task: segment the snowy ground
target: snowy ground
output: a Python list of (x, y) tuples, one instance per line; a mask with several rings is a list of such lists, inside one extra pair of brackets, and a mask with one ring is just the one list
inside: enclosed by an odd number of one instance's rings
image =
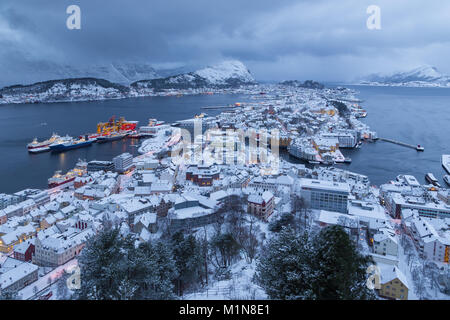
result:
[[(35, 298), (35, 294), (36, 290), (35, 287), (37, 288), (38, 296), (40, 296), (40, 292), (44, 290), (50, 286), (50, 283), (53, 284), (60, 278), (64, 270), (70, 270), (74, 267), (78, 265), (77, 259), (72, 259), (65, 264), (56, 268), (50, 272), (41, 277), (36, 281), (28, 286), (19, 291), (19, 296), (20, 294), (22, 300), (26, 300)], [(53, 289), (53, 296), (56, 296), (56, 291)]]
[(425, 291), (421, 294), (423, 297), (427, 297), (427, 299), (438, 300), (450, 300), (450, 296), (440, 292), (437, 286), (431, 286), (431, 279), (427, 278), (423, 272), (424, 264), (424, 260), (420, 258), (415, 248), (411, 251), (413, 254), (410, 262), (407, 255), (402, 245), (399, 245), (399, 263), (398, 267), (405, 275), (407, 279), (409, 286), (408, 300), (419, 300), (422, 298), (417, 295), (417, 281), (414, 281), (412, 274), (413, 270), (415, 269), (420, 271), (420, 276), (425, 285), (424, 287)]
[(231, 279), (227, 280), (217, 281), (212, 282), (208, 287), (201, 292), (197, 292), (184, 295), (181, 299), (185, 300), (242, 300), (267, 299), (267, 296), (263, 290), (251, 281), (255, 272), (256, 264), (255, 260), (250, 264), (247, 263), (244, 258), (233, 265), (231, 269), (232, 275)]

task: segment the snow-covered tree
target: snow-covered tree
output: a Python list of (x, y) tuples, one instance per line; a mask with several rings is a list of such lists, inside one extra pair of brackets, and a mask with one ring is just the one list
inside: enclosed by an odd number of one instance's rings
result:
[(307, 299), (314, 298), (311, 288), (311, 280), (312, 271), (309, 263), (311, 252), (307, 234), (301, 235), (297, 233), (294, 229), (283, 227), (279, 234), (269, 240), (268, 244), (263, 248), (262, 254), (257, 264), (255, 276), (255, 280), (266, 292), (271, 299)]
[(185, 288), (192, 284), (194, 285), (204, 281), (204, 269), (205, 257), (202, 248), (202, 243), (195, 238), (195, 236), (191, 235), (185, 236), (181, 231), (176, 233), (172, 236), (171, 243), (174, 255), (175, 263), (177, 268), (178, 274), (176, 287), (177, 289), (178, 295), (182, 295)]
[(338, 226), (332, 226), (323, 229), (317, 236), (310, 240), (308, 233), (299, 234), (294, 228), (283, 227), (281, 232), (269, 241), (260, 258), (256, 269), (255, 280), (266, 292), (271, 299), (371, 299), (375, 297), (374, 293), (366, 287), (366, 268), (370, 262), (368, 258), (358, 253), (355, 246), (344, 229)]
[(359, 253), (346, 231), (340, 226), (328, 226), (322, 230), (313, 240), (313, 250), (314, 252), (312, 262), (313, 277), (312, 286), (315, 298), (320, 299), (345, 300), (362, 300), (375, 298), (374, 292), (366, 287), (367, 276), (366, 270), (371, 262), (370, 258)]
[(216, 233), (212, 238), (210, 242), (210, 253), (212, 257), (211, 260), (215, 264), (217, 268), (225, 268), (229, 267), (232, 263), (238, 256), (241, 248), (239, 244), (236, 240), (231, 233)]
[(76, 291), (76, 296), (80, 299), (109, 300), (115, 300), (120, 298), (119, 293), (119, 286), (123, 275), (121, 270), (124, 253), (122, 247), (124, 247), (124, 241), (121, 237), (118, 228), (101, 231), (98, 235), (89, 239), (79, 258), (79, 263), (81, 274), (81, 288)]
[(68, 293), (67, 280), (70, 276), (67, 272), (63, 271), (63, 273), (59, 279), (57, 280), (56, 289), (56, 293), (59, 300), (66, 300), (68, 297), (69, 291)]
[(88, 240), (79, 260), (81, 275), (81, 288), (75, 292), (75, 299), (114, 300), (159, 299), (170, 299), (174, 297), (173, 288), (173, 281), (176, 277), (176, 269), (173, 254), (168, 246), (161, 242), (141, 244), (137, 249), (135, 245), (135, 239), (130, 235), (125, 237), (121, 236), (119, 227), (105, 230)]

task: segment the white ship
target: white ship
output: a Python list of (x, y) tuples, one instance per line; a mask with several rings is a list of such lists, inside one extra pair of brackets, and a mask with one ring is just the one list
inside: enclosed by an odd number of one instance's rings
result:
[(447, 172), (448, 173), (450, 174), (450, 154), (446, 154), (448, 155), (442, 155), (442, 165)]
[(444, 175), (443, 179), (450, 187), (450, 175)]
[(441, 187), (438, 181), (432, 173), (427, 173), (425, 177), (428, 182), (438, 187)]

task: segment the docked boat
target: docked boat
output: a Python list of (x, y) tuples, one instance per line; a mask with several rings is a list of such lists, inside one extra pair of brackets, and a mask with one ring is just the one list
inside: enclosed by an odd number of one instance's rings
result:
[(79, 139), (83, 139), (84, 138), (85, 140), (87, 136), (88, 140), (96, 141), (99, 136), (100, 138), (101, 134), (99, 133), (92, 133), (90, 134), (81, 135), (80, 134)]
[(54, 175), (50, 178), (48, 180), (48, 187), (51, 188), (61, 187), (66, 188), (64, 187), (69, 187), (74, 184), (73, 183), (77, 176), (81, 176), (85, 174), (87, 171), (87, 162), (79, 159), (74, 169), (70, 170), (66, 174), (62, 174), (61, 171), (56, 171)]
[(344, 163), (347, 163), (348, 164), (352, 162), (352, 159), (348, 157), (344, 159)]
[(92, 145), (93, 141), (94, 140), (89, 140), (83, 139), (75, 140), (71, 138), (69, 139), (65, 139), (65, 141), (59, 142), (57, 142), (49, 146), (51, 151), (54, 152), (60, 152), (79, 148), (86, 147)]
[(443, 179), (450, 187), (450, 175), (444, 175)]
[(103, 143), (113, 141), (120, 140), (127, 136), (129, 134), (127, 133), (114, 133), (112, 134), (98, 137), (97, 140), (98, 143)]
[(335, 165), (336, 163), (334, 160), (330, 159), (325, 159), (327, 160), (323, 160), (322, 163), (324, 165), (328, 166)]
[(47, 145), (46, 147), (37, 148), (29, 149), (28, 152), (32, 154), (35, 154), (42, 153), (50, 151), (50, 149)]
[(48, 146), (51, 150), (51, 147), (58, 146), (56, 145), (61, 145), (70, 141), (73, 139), (71, 136), (67, 135), (66, 136), (57, 138), (53, 143)]
[(66, 187), (72, 185), (76, 177), (76, 175), (70, 172), (66, 173), (67, 174), (62, 174), (61, 171), (56, 171), (54, 175), (50, 178), (48, 180), (48, 185), (49, 189), (63, 186)]
[(427, 173), (425, 177), (428, 182), (438, 187), (441, 187), (438, 181), (435, 176), (431, 173)]
[(443, 168), (447, 171), (448, 174), (450, 174), (450, 154), (446, 154), (442, 155), (442, 164)]
[(53, 135), (47, 140), (40, 142), (39, 142), (36, 137), (32, 142), (27, 145), (28, 150), (31, 152), (31, 150), (40, 149), (47, 147), (51, 144), (53, 143), (61, 137), (53, 132)]

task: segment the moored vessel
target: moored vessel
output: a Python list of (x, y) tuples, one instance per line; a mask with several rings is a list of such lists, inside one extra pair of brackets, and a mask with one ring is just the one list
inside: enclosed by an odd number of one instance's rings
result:
[(450, 174), (450, 154), (446, 154), (442, 155), (442, 164), (443, 168), (447, 171), (448, 174)]
[(57, 134), (53, 133), (53, 135), (48, 139), (44, 141), (40, 142), (36, 139), (38, 138), (33, 139), (33, 141), (27, 145), (28, 150), (31, 152), (31, 150), (39, 149), (42, 150), (42, 148), (48, 147), (49, 145), (53, 143), (58, 139), (61, 137)]
[(51, 188), (62, 187), (64, 188), (69, 187), (74, 184), (73, 183), (76, 177), (84, 175), (87, 171), (87, 162), (83, 160), (79, 159), (74, 169), (70, 170), (66, 174), (62, 174), (61, 171), (56, 171), (54, 175), (50, 178), (48, 180), (48, 187)]
[(425, 176), (426, 180), (430, 183), (438, 187), (441, 187), (438, 181), (435, 176), (431, 173), (427, 173)]
[(42, 153), (50, 151), (50, 149), (47, 145), (46, 147), (37, 148), (29, 149), (28, 152), (32, 154), (35, 154)]
[(97, 140), (98, 143), (103, 143), (113, 141), (120, 140), (127, 136), (129, 134), (127, 133), (111, 133), (113, 134), (98, 137)]
[(50, 145), (49, 147), (52, 152), (60, 152), (79, 148), (86, 147), (92, 145), (93, 141), (94, 140), (89, 140), (83, 139), (75, 140), (71, 138), (67, 138), (63, 140), (65, 141), (57, 142), (55, 143)]
[(443, 179), (450, 187), (450, 175), (444, 175)]

